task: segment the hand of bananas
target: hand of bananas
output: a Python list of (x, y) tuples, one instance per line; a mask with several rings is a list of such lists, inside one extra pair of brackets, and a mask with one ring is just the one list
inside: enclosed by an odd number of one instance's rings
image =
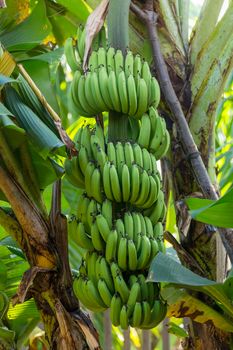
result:
[(148, 63), (142, 60), (139, 55), (134, 56), (129, 50), (124, 58), (121, 51), (110, 48), (106, 50), (103, 46), (93, 51), (89, 59), (88, 70), (83, 72), (81, 62), (84, 49), (83, 31), (75, 53), (71, 40), (66, 42), (66, 54), (73, 50), (68, 60), (71, 68), (75, 71), (69, 94), (72, 111), (86, 117), (92, 117), (101, 112), (114, 110), (123, 114), (128, 118), (128, 142), (107, 142), (103, 130), (98, 124), (94, 126), (86, 125), (82, 126), (75, 137), (78, 155), (65, 162), (66, 177), (73, 185), (85, 189), (79, 199), (77, 217), (72, 218), (69, 223), (69, 232), (78, 245), (87, 250), (74, 283), (74, 289), (77, 296), (86, 307), (94, 311), (102, 311), (110, 307), (110, 312), (112, 323), (125, 329), (129, 326), (147, 329), (155, 327), (166, 315), (166, 307), (159, 295), (159, 285), (154, 283), (146, 283), (146, 276), (152, 260), (159, 250), (164, 252), (163, 233), (163, 222), (166, 210), (160, 175), (157, 170), (156, 161), (165, 155), (169, 147), (170, 139), (164, 120), (158, 115), (156, 108), (160, 99), (160, 90), (156, 79), (151, 76)]

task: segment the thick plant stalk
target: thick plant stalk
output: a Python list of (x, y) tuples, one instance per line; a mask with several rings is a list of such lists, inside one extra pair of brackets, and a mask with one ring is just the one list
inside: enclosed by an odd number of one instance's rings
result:
[(125, 330), (123, 334), (124, 334), (124, 345), (123, 350), (130, 350), (131, 346), (130, 345), (130, 328), (126, 329), (128, 330)]
[[(149, 2), (148, 3), (145, 11), (140, 10), (135, 4), (131, 3), (131, 8), (147, 26), (150, 42), (151, 40), (153, 57), (159, 82), (166, 101), (173, 115), (173, 119), (176, 124), (179, 135), (180, 141), (183, 147), (183, 150), (192, 167), (196, 179), (205, 197), (209, 199), (216, 200), (219, 198), (212, 184), (200, 154), (194, 141), (187, 122), (184, 115), (182, 108), (171, 83), (166, 65), (162, 55), (158, 38), (156, 26), (156, 15), (153, 10), (153, 2)], [(220, 230), (222, 242), (232, 262), (233, 260), (233, 235), (227, 230)]]
[(142, 333), (142, 350), (151, 350), (151, 331), (149, 330), (143, 330)]
[(104, 312), (104, 350), (111, 350), (112, 348), (112, 328), (110, 316), (110, 311), (109, 309)]
[[(130, 0), (124, 1), (126, 0), (110, 0), (109, 4), (108, 21), (108, 26), (109, 44), (116, 49), (120, 49), (125, 55), (129, 44), (128, 23)], [(127, 130), (128, 118), (121, 114), (110, 110), (109, 115), (109, 124), (108, 129), (109, 137), (109, 141), (115, 141), (119, 140), (126, 141), (127, 139)]]

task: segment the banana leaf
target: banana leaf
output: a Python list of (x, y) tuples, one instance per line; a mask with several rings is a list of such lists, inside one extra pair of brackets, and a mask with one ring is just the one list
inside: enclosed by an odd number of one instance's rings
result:
[(34, 47), (40, 43), (44, 38), (48, 36), (51, 31), (51, 26), (46, 14), (46, 7), (44, 1), (40, 0), (37, 5), (33, 10), (29, 17), (28, 17), (22, 22), (9, 31), (7, 31), (1, 35), (0, 34), (0, 39), (6, 48), (11, 51), (16, 50), (28, 50)]
[(216, 201), (206, 200), (207, 199), (189, 198), (185, 200), (191, 210), (190, 213), (195, 220), (220, 227), (233, 228), (233, 219), (232, 215), (233, 209), (233, 188), (231, 188), (223, 197)]
[(26, 133), (25, 130), (16, 125), (9, 117), (9, 116), (13, 116), (11, 112), (0, 102), (0, 128), (3, 132), (10, 146), (13, 150), (19, 147), (25, 140)]
[(16, 90), (9, 86), (5, 87), (5, 100), (7, 107), (14, 115), (20, 127), (25, 130), (29, 140), (35, 147), (40, 155), (45, 159), (52, 154), (56, 154), (65, 155), (65, 146), (58, 138), (39, 118), (30, 108), (23, 103), (19, 95)]

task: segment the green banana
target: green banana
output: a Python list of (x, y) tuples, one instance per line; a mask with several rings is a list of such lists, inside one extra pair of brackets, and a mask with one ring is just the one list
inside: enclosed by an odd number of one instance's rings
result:
[(138, 259), (137, 269), (139, 270), (143, 270), (147, 265), (150, 259), (151, 253), (151, 244), (149, 238), (145, 235), (144, 234), (141, 238), (141, 245), (139, 254)]
[(119, 203), (120, 202), (122, 201), (122, 195), (121, 190), (120, 183), (118, 175), (116, 168), (113, 164), (111, 164), (109, 173), (110, 175), (111, 191), (113, 194), (114, 200)]
[(106, 282), (102, 279), (99, 279), (98, 284), (98, 290), (101, 297), (105, 304), (109, 307), (111, 306), (112, 296), (112, 295), (110, 291), (107, 286)]
[(137, 91), (138, 105), (137, 111), (135, 115), (135, 118), (141, 118), (142, 115), (147, 111), (148, 107), (148, 92), (146, 83), (144, 79), (140, 78), (139, 80), (138, 87)]
[(119, 267), (124, 271), (128, 270), (127, 269), (127, 256), (128, 258), (127, 249), (127, 238), (123, 237), (124, 238), (121, 238), (118, 249), (117, 256), (118, 259), (117, 260)]
[(131, 317), (132, 313), (133, 313), (134, 307), (137, 301), (140, 289), (140, 285), (138, 281), (135, 281), (132, 285), (127, 303), (127, 307), (128, 307), (127, 311), (128, 317)]
[(123, 200), (124, 202), (128, 202), (130, 197), (131, 187), (130, 174), (128, 166), (125, 164), (123, 164), (122, 171), (122, 179), (121, 184), (122, 182), (122, 192)]
[(127, 241), (128, 245), (127, 244), (128, 252), (128, 267), (130, 271), (135, 271), (137, 268), (138, 263), (137, 256), (137, 252), (136, 247), (132, 239), (131, 239)]
[(127, 83), (125, 73), (123, 70), (119, 73), (117, 81), (118, 85), (118, 92), (120, 100), (121, 106), (121, 110), (124, 114), (128, 114), (129, 109), (129, 105), (127, 87)]
[(107, 242), (109, 234), (110, 234), (110, 228), (106, 219), (102, 214), (98, 214), (96, 217), (96, 222), (100, 233), (104, 241)]
[(136, 113), (138, 108), (138, 104), (136, 87), (135, 80), (133, 76), (134, 75), (129, 75), (127, 79), (127, 83), (128, 101), (128, 107), (129, 107), (128, 111), (128, 115), (130, 116), (134, 116)]
[(130, 324), (131, 326), (136, 328), (139, 327), (142, 321), (142, 307), (141, 303), (137, 302), (136, 302), (133, 313), (132, 317), (130, 321)]
[(96, 250), (101, 252), (104, 251), (105, 247), (105, 242), (102, 237), (99, 231), (98, 226), (96, 222), (96, 221), (92, 224), (91, 229), (91, 235), (92, 243), (93, 245)]
[(112, 229), (112, 202), (106, 198), (103, 202), (102, 207), (102, 215), (104, 216), (108, 223), (109, 228)]
[(141, 146), (143, 148), (148, 148), (149, 146), (150, 137), (147, 136), (150, 135), (151, 131), (151, 122), (148, 114), (146, 113), (144, 113), (141, 118), (141, 126), (139, 136), (137, 141), (140, 147)]
[(110, 315), (111, 321), (114, 326), (119, 326), (120, 322), (120, 314), (122, 306), (122, 301), (120, 296), (117, 292), (112, 298), (110, 309)]
[(102, 185), (101, 184), (101, 174), (99, 169), (97, 168), (95, 168), (92, 174), (91, 179), (91, 192), (92, 196), (97, 202), (102, 203), (103, 201), (103, 196), (101, 190)]
[(107, 198), (113, 201), (114, 199), (111, 187), (110, 174), (110, 170), (111, 164), (110, 162), (106, 162), (104, 166), (103, 173), (103, 186), (105, 194)]
[(105, 254), (106, 260), (110, 263), (113, 261), (115, 261), (117, 256), (117, 249), (118, 235), (116, 229), (115, 229), (111, 231), (108, 237), (106, 245), (106, 250)]
[(94, 248), (94, 247), (91, 240), (85, 231), (85, 228), (83, 223), (81, 222), (79, 222), (77, 226), (76, 241), (78, 245), (85, 249), (89, 250), (93, 250)]
[(129, 296), (130, 293), (127, 285), (123, 277), (124, 276), (117, 275), (115, 278), (115, 286), (116, 290), (120, 295), (123, 302), (123, 303), (127, 303)]
[(129, 326), (129, 322), (127, 314), (127, 306), (125, 305), (123, 305), (121, 310), (120, 313), (120, 324), (121, 328), (126, 330), (126, 328), (127, 330)]

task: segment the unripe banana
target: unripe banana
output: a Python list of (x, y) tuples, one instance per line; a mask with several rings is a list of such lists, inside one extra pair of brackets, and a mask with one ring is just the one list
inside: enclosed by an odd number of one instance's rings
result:
[(151, 88), (150, 99), (149, 103), (151, 106), (152, 104), (154, 108), (157, 108), (159, 104), (160, 100), (160, 88), (157, 80), (153, 77), (152, 76), (151, 83)]
[(103, 202), (102, 207), (102, 215), (104, 216), (108, 223), (109, 228), (112, 229), (112, 202), (106, 198)]
[(117, 170), (120, 178), (122, 175), (122, 168), (125, 162), (124, 149), (123, 144), (121, 142), (117, 142), (115, 146), (115, 150), (116, 158)]
[(128, 114), (129, 109), (129, 105), (127, 87), (125, 73), (123, 70), (119, 73), (117, 81), (118, 83), (118, 92), (120, 100), (121, 105), (121, 109), (124, 114)]
[(112, 201), (114, 200), (114, 199), (111, 187), (110, 172), (110, 166), (111, 166), (110, 162), (106, 162), (104, 166), (103, 173), (103, 186), (106, 197)]
[(88, 70), (92, 72), (96, 70), (98, 67), (98, 56), (97, 51), (92, 51), (92, 52), (89, 58), (88, 65)]
[(124, 68), (125, 74), (127, 78), (131, 75), (133, 75), (134, 71), (134, 58), (133, 53), (129, 50), (128, 49), (125, 59), (125, 63)]
[(115, 166), (113, 164), (111, 165), (110, 166), (110, 172), (109, 170), (110, 176), (111, 190), (115, 201), (119, 203), (120, 202), (122, 201), (122, 195), (121, 190), (120, 183), (117, 171)]
[(73, 39), (71, 38), (67, 38), (64, 45), (64, 51), (68, 65), (69, 65), (72, 71), (81, 70), (81, 62), (75, 54), (75, 50), (73, 46)]
[(154, 224), (153, 233), (153, 237), (156, 239), (162, 239), (163, 237), (163, 226), (161, 222), (158, 222), (155, 226)]
[(170, 135), (168, 131), (166, 129), (165, 134), (163, 140), (162, 139), (161, 143), (157, 149), (154, 153), (155, 158), (158, 160), (162, 158), (167, 152), (170, 144)]
[(127, 241), (128, 253), (128, 267), (130, 271), (134, 271), (136, 270), (138, 265), (137, 256), (137, 252), (136, 247), (133, 241), (131, 239)]
[(126, 328), (127, 330), (129, 326), (129, 322), (127, 314), (127, 306), (125, 305), (123, 305), (120, 313), (120, 324), (121, 328), (126, 330)]
[(106, 51), (103, 47), (99, 47), (98, 51), (97, 51), (98, 67), (102, 67), (101, 66), (105, 68), (106, 68), (107, 64), (106, 55)]
[(141, 247), (138, 259), (138, 263), (137, 268), (139, 270), (143, 270), (147, 265), (150, 259), (151, 253), (151, 244), (149, 239), (147, 236), (143, 235), (141, 238)]
[(121, 180), (122, 186), (122, 193), (124, 203), (129, 201), (131, 188), (130, 174), (128, 166), (125, 164), (123, 164), (122, 171), (122, 182)]
[(100, 233), (105, 242), (107, 242), (110, 232), (110, 228), (108, 224), (108, 222), (105, 217), (101, 214), (100, 214), (96, 216), (96, 222)]
[(132, 313), (133, 313), (134, 307), (137, 301), (140, 289), (140, 285), (138, 281), (135, 281), (132, 285), (129, 296), (127, 303), (128, 311), (127, 309), (128, 317), (131, 317)]
[(122, 301), (120, 296), (117, 292), (112, 298), (110, 310), (110, 315), (111, 321), (114, 326), (119, 326), (120, 322), (120, 314), (122, 306)]
[(96, 222), (96, 221), (92, 224), (91, 229), (91, 235), (92, 243), (93, 245), (96, 250), (101, 252), (104, 251), (105, 247), (105, 242), (102, 237), (99, 231), (98, 226)]
[(86, 168), (85, 177), (85, 188), (88, 196), (91, 197), (92, 197), (92, 191), (91, 184), (92, 184), (91, 180), (93, 173), (95, 169), (95, 166), (93, 162), (89, 162)]
[(133, 149), (135, 162), (138, 166), (143, 167), (143, 161), (142, 150), (140, 146), (138, 146), (140, 145), (136, 143), (133, 145)]
[(112, 296), (111, 292), (110, 291), (107, 286), (107, 285), (103, 279), (99, 279), (98, 284), (98, 290), (101, 297), (105, 304), (109, 307), (111, 306)]
[(77, 226), (77, 230), (76, 239), (77, 244), (83, 248), (89, 250), (93, 250), (94, 248), (91, 240), (85, 231), (85, 228), (83, 223), (81, 222), (79, 222)]
[(127, 249), (127, 238), (124, 237), (120, 239), (119, 248), (118, 246), (118, 251), (117, 255), (118, 259), (117, 261), (120, 268), (124, 271), (128, 270), (127, 269), (127, 256), (128, 258)]
[(99, 169), (97, 168), (95, 168), (92, 174), (91, 179), (91, 193), (93, 198), (100, 203), (104, 202), (103, 201), (103, 197), (101, 189), (102, 186), (101, 181), (101, 174)]
[(125, 232), (128, 238), (130, 239), (134, 239), (134, 224), (132, 216), (130, 212), (126, 212), (124, 215), (124, 220)]
[(127, 303), (129, 296), (129, 290), (125, 281), (123, 277), (119, 275), (115, 277), (115, 286), (116, 290), (120, 295), (123, 302), (123, 303)]
[(130, 142), (126, 142), (124, 146), (125, 157), (125, 161), (127, 165), (129, 168), (129, 170), (132, 166), (133, 161), (134, 163), (134, 154), (132, 146)]
[(107, 238), (106, 249), (106, 254), (105, 252), (106, 260), (110, 263), (116, 260), (117, 255), (117, 251), (118, 235), (116, 230), (112, 230), (109, 235), (108, 240)]
[(112, 277), (110, 267), (105, 258), (103, 256), (100, 260), (99, 265), (100, 263), (99, 273), (99, 277), (101, 277), (105, 282), (108, 288), (111, 293), (114, 293), (114, 286)]
[(142, 307), (141, 303), (137, 302), (136, 302), (133, 313), (132, 317), (130, 321), (130, 324), (131, 326), (136, 328), (139, 327), (142, 321)]
[(113, 110), (114, 108), (113, 104), (112, 103), (110, 95), (111, 95), (111, 91), (109, 91), (108, 84), (108, 74), (105, 66), (100, 67), (100, 68), (98, 73), (100, 90), (102, 97), (108, 109)]
[(135, 79), (134, 79), (133, 75), (129, 75), (127, 79), (127, 88), (129, 101), (129, 110), (128, 112), (129, 116), (133, 116), (136, 114), (138, 106), (137, 95), (136, 87), (135, 83)]
[(109, 162), (110, 162), (116, 166), (117, 164), (117, 160), (115, 148), (114, 144), (111, 142), (110, 141), (107, 145), (107, 153)]
[(149, 194), (150, 190), (150, 182), (149, 177), (146, 171), (144, 170), (143, 170), (140, 181), (141, 181), (141, 185), (139, 195), (136, 201), (135, 201), (134, 205), (139, 207), (143, 207), (143, 206), (148, 199)]
[(141, 118), (142, 115), (147, 111), (148, 107), (148, 93), (147, 86), (145, 80), (140, 78), (139, 81), (137, 92), (138, 102), (138, 106), (137, 111), (135, 115), (136, 118)]
[(140, 175), (138, 165), (134, 164), (133, 164), (131, 168), (131, 192), (130, 203), (133, 204), (136, 200), (138, 197), (140, 189)]
[(117, 81), (115, 71), (111, 71), (109, 74), (108, 83), (108, 87), (110, 94), (112, 105), (114, 106), (114, 110), (117, 112), (121, 112), (121, 107), (119, 93), (118, 95)]
[(146, 113), (144, 113), (141, 118), (141, 126), (139, 135), (138, 140), (138, 144), (143, 148), (148, 148), (150, 139), (150, 137), (147, 137), (150, 135), (151, 131), (151, 122), (148, 114)]
[(121, 50), (117, 50), (114, 57), (115, 64), (115, 68), (116, 76), (118, 77), (121, 71), (124, 70), (124, 58)]
[(107, 66), (108, 74), (110, 74), (110, 72), (115, 70), (115, 63), (114, 59), (115, 53), (115, 49), (113, 47), (109, 47), (108, 51), (107, 52)]

